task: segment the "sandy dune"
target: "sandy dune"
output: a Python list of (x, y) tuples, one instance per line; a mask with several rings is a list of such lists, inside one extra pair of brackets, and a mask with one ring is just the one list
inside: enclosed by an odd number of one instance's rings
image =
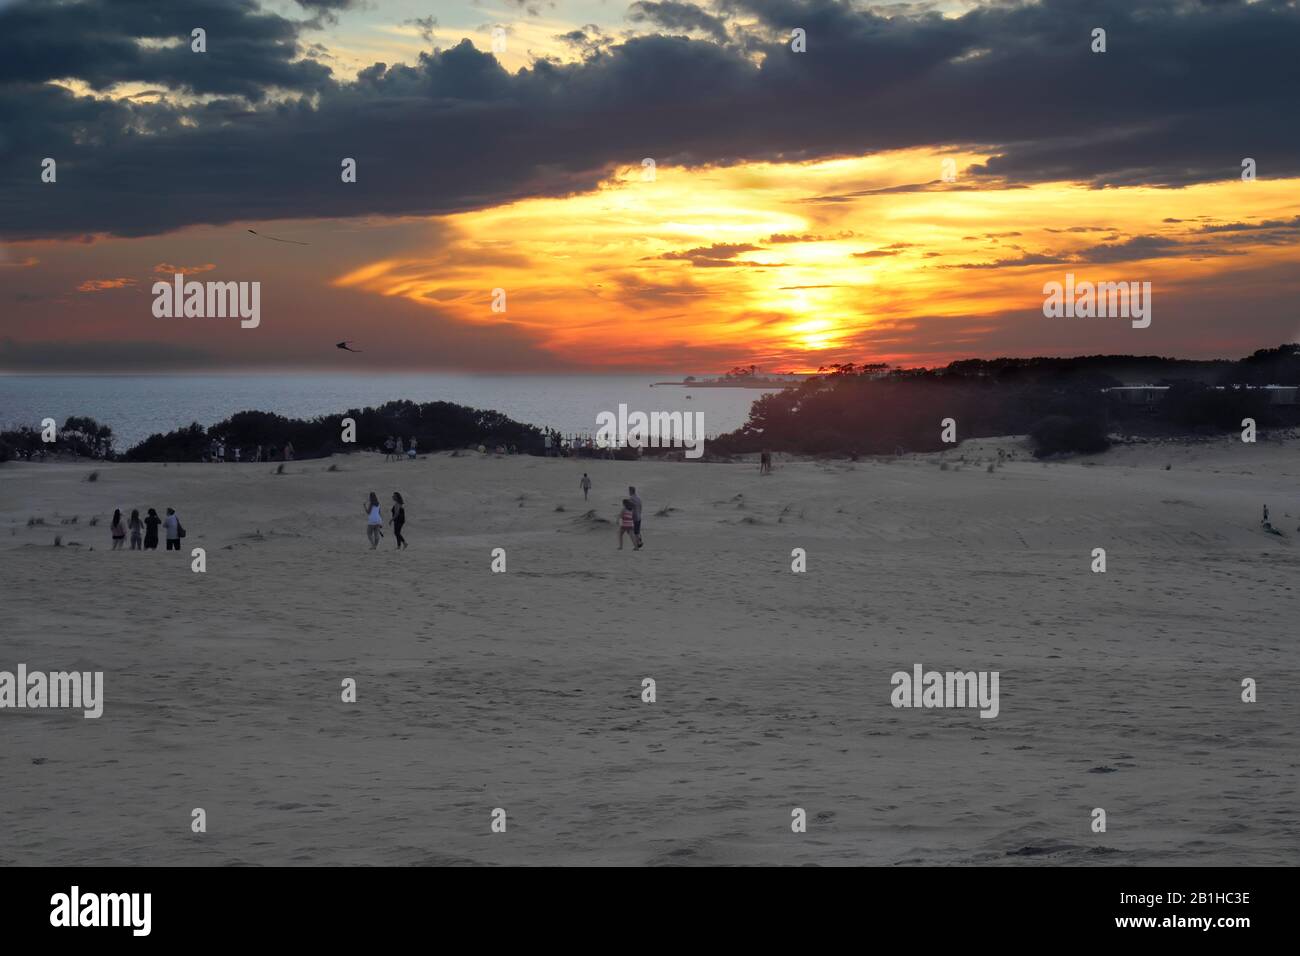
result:
[[(1292, 864), (1298, 852), (1300, 444), (1141, 446), (1062, 464), (1015, 460), (989, 474), (986, 463), (1006, 442), (969, 443), (953, 453), (888, 461), (783, 463), (767, 478), (750, 465), (433, 456), (408, 464), (361, 456), (274, 465), (0, 465), (0, 668), (104, 670), (106, 704), (99, 721), (62, 711), (0, 710), (0, 864), (834, 864), (961, 863)], [(890, 707), (890, 675), (918, 663), (927, 668), (1000, 671), (1000, 715)], [(109, 552), (108, 518), (114, 507), (176, 507), (189, 532), (184, 554)], [(406, 496), (410, 551), (367, 550), (361, 504), (369, 491)], [(613, 520), (629, 481), (646, 500), (646, 550), (616, 552)], [(207, 549), (207, 574), (191, 573), (189, 547)], [(790, 573), (791, 548), (807, 548), (808, 573)], [(1241, 678), (1258, 680), (1259, 703), (1240, 702)], [(1091, 808), (1107, 809), (1108, 833), (1089, 832)], [(807, 809), (808, 833), (791, 833), (791, 807)], [(1089, 572), (1092, 548), (1107, 549), (1107, 574)], [(489, 572), (494, 547), (507, 549), (508, 573)], [(508, 811), (507, 833), (489, 832), (493, 807)], [(358, 680), (358, 703), (340, 701), (342, 678)], [(193, 807), (207, 810), (208, 833), (190, 832)], [(1259, 530), (1265, 502), (1284, 538)], [(577, 484), (584, 469), (596, 483), (587, 507)], [(657, 681), (657, 702), (640, 701), (642, 677)]]

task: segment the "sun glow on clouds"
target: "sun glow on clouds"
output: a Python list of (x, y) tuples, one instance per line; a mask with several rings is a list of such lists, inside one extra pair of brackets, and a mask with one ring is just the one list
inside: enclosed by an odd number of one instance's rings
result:
[[(410, 299), (465, 323), (511, 324), (540, 337), (545, 347), (568, 360), (603, 365), (689, 364), (689, 358), (809, 371), (829, 362), (874, 358), (907, 362), (919, 318), (928, 340), (948, 340), (954, 355), (970, 353), (994, 324), (945, 320), (1041, 309), (1043, 283), (1070, 270), (1085, 278), (1150, 280), (1162, 293), (1224, 271), (1258, 268), (1296, 259), (1293, 240), (1261, 232), (1202, 232), (1205, 225), (1296, 217), (1295, 182), (1223, 182), (1179, 190), (1131, 189), (1092, 190), (1059, 183), (1026, 188), (970, 187), (959, 172), (984, 157), (955, 155), (959, 176), (951, 186), (938, 181), (942, 155), (927, 150), (809, 164), (764, 164), (690, 170), (659, 166), (654, 182), (643, 181), (640, 165), (619, 171), (594, 193), (564, 198), (531, 200), (443, 219), (449, 237), (439, 248), (376, 260), (338, 277), (334, 285)], [(505, 313), (491, 312), (492, 289), (508, 293)]]

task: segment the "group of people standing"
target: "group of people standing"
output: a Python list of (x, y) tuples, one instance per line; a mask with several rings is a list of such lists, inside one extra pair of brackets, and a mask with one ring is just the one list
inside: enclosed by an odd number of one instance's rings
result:
[[(367, 536), (373, 550), (377, 548), (383, 535), (384, 520), (380, 503), (376, 494), (372, 491), (363, 511), (367, 514)], [(403, 497), (396, 490), (392, 495), (389, 523), (393, 530), (397, 549), (407, 548), (408, 544), (401, 533), (406, 520)]]
[(129, 532), (131, 550), (156, 550), (159, 542), (159, 528), (164, 531), (167, 551), (181, 551), (180, 540), (187, 534), (173, 508), (166, 508), (166, 517), (160, 519), (154, 508), (148, 508), (146, 515), (142, 520), (138, 509), (132, 511), (129, 519), (124, 519), (120, 509), (115, 509), (110, 528), (112, 540), (112, 550), (123, 550)]
[(418, 439), (413, 435), (408, 448), (400, 435), (396, 437), (390, 435), (385, 440), (384, 444), (386, 461), (395, 460), (400, 460), (404, 457), (414, 461), (417, 457)]
[[(210, 444), (206, 460), (210, 462), (218, 462), (223, 463), (229, 460), (236, 463), (243, 462), (243, 446), (227, 446), (224, 440), (214, 439)], [(257, 463), (274, 460), (275, 454), (275, 448), (258, 444), (252, 450), (249, 461)], [(282, 450), (283, 461), (290, 461), (294, 460), (295, 451), (292, 443), (287, 441)]]

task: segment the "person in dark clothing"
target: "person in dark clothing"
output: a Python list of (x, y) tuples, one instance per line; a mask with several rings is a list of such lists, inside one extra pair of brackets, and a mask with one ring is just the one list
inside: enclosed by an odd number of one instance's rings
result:
[(392, 496), (393, 503), (391, 511), (391, 522), (396, 540), (397, 549), (407, 548), (407, 543), (401, 534), (405, 521), (404, 502), (400, 493), (394, 492)]
[(158, 530), (163, 521), (158, 516), (155, 509), (150, 508), (144, 521), (146, 530), (144, 541), (144, 549), (149, 550), (156, 550), (158, 546)]
[(111, 524), (111, 528), (112, 550), (120, 550), (125, 543), (126, 533), (126, 527), (120, 509), (115, 509)]

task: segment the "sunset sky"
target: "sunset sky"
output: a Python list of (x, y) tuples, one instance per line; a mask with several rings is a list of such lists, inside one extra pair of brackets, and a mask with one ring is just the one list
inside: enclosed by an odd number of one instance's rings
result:
[[(847, 360), (932, 366), (963, 357), (1116, 353), (1228, 358), (1300, 338), (1300, 135), (1293, 117), (1300, 87), (1300, 10), (1293, 3), (1186, 0), (1013, 3), (848, 3), (817, 0), (407, 2), (0, 0), (0, 371), (220, 368), (719, 371), (740, 364), (800, 372)], [(179, 270), (198, 280), (261, 282), (261, 326), (251, 330), (225, 319), (154, 318), (151, 285)], [(1045, 319), (1043, 285), (1069, 274), (1092, 281), (1150, 281), (1154, 294), (1152, 327), (1134, 330), (1125, 319)], [(207, 53), (189, 50), (193, 27), (207, 30)], [(356, 158), (357, 182), (341, 182), (342, 158)], [(44, 157), (57, 160), (57, 182), (40, 181)], [(1107, 52), (1091, 52), (1095, 27), (1107, 30)], [(791, 50), (792, 29), (806, 30), (807, 52)], [(506, 311), (492, 311), (493, 289), (505, 289)], [(493, 27), (505, 30), (505, 51), (493, 52)], [(1243, 159), (1256, 161), (1256, 179), (1242, 181)], [(334, 349), (345, 338), (361, 355)]]

